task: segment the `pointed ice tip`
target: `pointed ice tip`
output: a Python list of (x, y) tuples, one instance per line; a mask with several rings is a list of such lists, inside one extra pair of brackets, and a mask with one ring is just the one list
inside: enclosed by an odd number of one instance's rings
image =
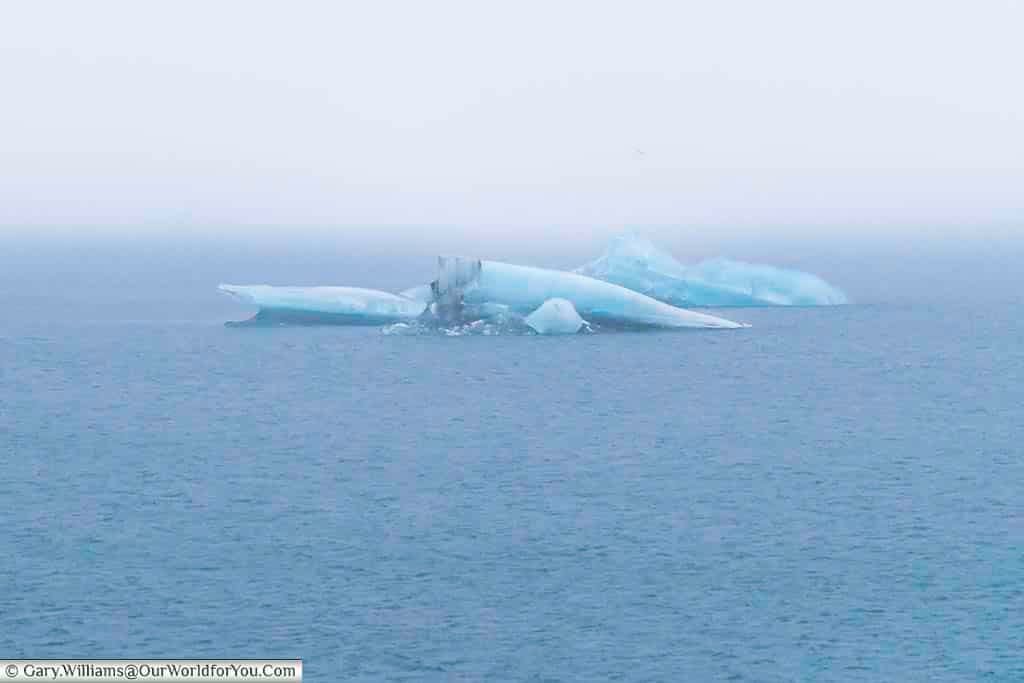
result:
[(223, 293), (244, 301), (248, 301), (252, 297), (245, 291), (248, 287), (223, 283), (218, 285), (218, 290)]

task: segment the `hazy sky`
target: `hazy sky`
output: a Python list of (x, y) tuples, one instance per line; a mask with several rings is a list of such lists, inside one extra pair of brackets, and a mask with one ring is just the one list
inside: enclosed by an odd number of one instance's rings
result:
[(423, 238), (422, 226), (437, 226), (452, 234), (567, 238), (608, 234), (632, 226), (654, 232), (707, 231), (793, 234), (1016, 231), (1024, 225), (1024, 3), (1015, 1), (867, 0), (840, 3), (815, 0), (663, 2), (239, 2), (43, 1), (6, 3), (0, 28), (0, 232), (80, 231), (186, 232), (231, 235), (245, 229), (316, 229)]

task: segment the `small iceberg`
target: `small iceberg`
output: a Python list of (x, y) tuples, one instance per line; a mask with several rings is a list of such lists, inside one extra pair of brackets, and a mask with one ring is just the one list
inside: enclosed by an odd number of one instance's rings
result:
[(614, 239), (601, 257), (575, 270), (579, 274), (616, 284), (674, 306), (681, 307), (788, 306), (818, 306), (848, 304), (849, 300), (845, 293), (815, 275), (804, 272), (719, 258), (703, 261), (691, 266), (682, 265), (671, 254), (636, 234), (627, 234)]
[(525, 318), (525, 323), (536, 332), (543, 335), (575, 334), (587, 327), (587, 323), (579, 315), (572, 303), (566, 299), (554, 298), (546, 301), (537, 309)]

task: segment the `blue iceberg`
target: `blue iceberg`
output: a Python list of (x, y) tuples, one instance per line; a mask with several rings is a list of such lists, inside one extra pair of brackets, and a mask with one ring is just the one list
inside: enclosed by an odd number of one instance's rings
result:
[(528, 315), (551, 299), (563, 299), (570, 303), (585, 320), (612, 327), (706, 328), (738, 328), (744, 325), (721, 318), (676, 307), (624, 287), (580, 274), (490, 261), (480, 261), (457, 258), (442, 258), (439, 265), (440, 277), (434, 284), (442, 311), (448, 306), (447, 299), (452, 293), (465, 304), (499, 303), (522, 315)]
[(316, 286), (317, 287), (220, 284), (219, 290), (248, 304), (260, 307), (257, 315), (246, 323), (336, 324), (359, 325), (379, 325), (415, 321), (424, 313), (427, 304), (410, 298), (382, 291), (352, 287)]
[(850, 301), (843, 292), (815, 275), (799, 271), (718, 258), (703, 261), (691, 266), (682, 265), (670, 254), (643, 237), (632, 233), (615, 238), (600, 258), (577, 269), (576, 273), (619, 285), (677, 307), (786, 306), (816, 306), (846, 304)]
[(718, 317), (679, 308), (618, 285), (575, 273), (455, 257), (439, 257), (438, 278), (430, 284), (410, 289), (400, 294), (353, 287), (280, 287), (265, 285), (219, 285), (222, 291), (260, 309), (250, 324), (289, 323), (314, 324), (382, 325), (409, 324), (447, 329), (460, 329), (479, 321), (532, 329), (541, 333), (578, 332), (588, 321), (611, 327), (710, 328), (739, 328), (743, 325)]

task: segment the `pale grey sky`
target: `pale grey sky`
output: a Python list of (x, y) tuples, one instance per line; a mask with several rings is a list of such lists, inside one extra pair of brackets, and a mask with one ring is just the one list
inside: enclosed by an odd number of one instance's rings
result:
[(483, 2), (436, 0), (428, 2), (42, 1), (6, 3), (0, 23), (0, 231), (181, 231), (230, 235), (241, 230), (290, 228), (366, 232), (399, 238), (424, 226), (445, 226), (450, 235), (557, 236), (608, 234), (624, 229), (807, 233), (917, 231), (978, 233), (1024, 229), (1024, 40), (1024, 3), (1007, 1), (890, 0), (735, 2)]

